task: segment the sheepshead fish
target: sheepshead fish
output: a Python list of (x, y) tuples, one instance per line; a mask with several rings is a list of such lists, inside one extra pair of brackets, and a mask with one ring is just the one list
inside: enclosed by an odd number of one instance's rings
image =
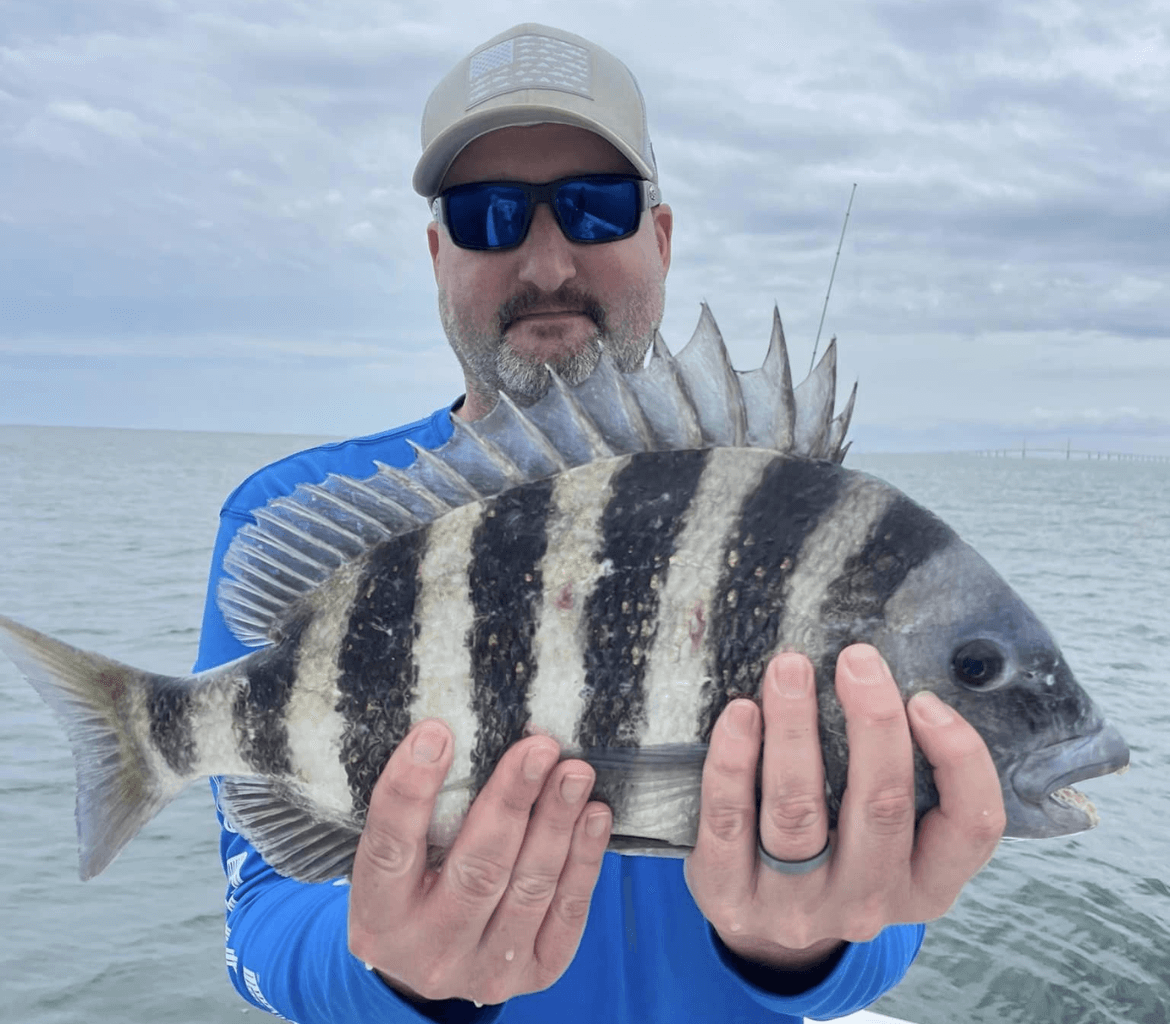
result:
[[(732, 696), (755, 695), (768, 658), (782, 648), (804, 651), (815, 665), (828, 804), (834, 822), (845, 785), (848, 751), (833, 682), (837, 654), (859, 640), (879, 648), (906, 696), (928, 688), (959, 711), (985, 738), (1000, 775), (1010, 837), (1044, 837), (1076, 833), (1097, 824), (1093, 806), (1070, 785), (1127, 766), (1128, 747), (1077, 683), (1051, 636), (1011, 588), (939, 519), (881, 480), (841, 467), (853, 401), (834, 419), (835, 346), (794, 390), (778, 312), (766, 361), (754, 372), (735, 372), (706, 305), (693, 339), (676, 359), (657, 338), (647, 366), (622, 374), (604, 353), (592, 377), (571, 388), (554, 376), (545, 398), (522, 411), (503, 395), (491, 414), (472, 425), (456, 418), (454, 438), (401, 471), (383, 466), (368, 480), (329, 477), (260, 508), (230, 546), (218, 601), (234, 634), (260, 649), (230, 664), (183, 679), (154, 675), (66, 645), (2, 618), (0, 642), (60, 717), (69, 733), (77, 768), (81, 876), (92, 877), (183, 787), (200, 776), (225, 775), (219, 797), (227, 817), (279, 872), (313, 882), (349, 871), (375, 779), (414, 721), (433, 715), (449, 722), (455, 736), (454, 763), (431, 823), (429, 841), (436, 861), (451, 844), (471, 803), (506, 748), (533, 730), (546, 732), (597, 769), (596, 797), (613, 807), (613, 850), (683, 856), (696, 840), (702, 765), (712, 724)], [(929, 766), (918, 752), (915, 777), (919, 815), (938, 802)]]

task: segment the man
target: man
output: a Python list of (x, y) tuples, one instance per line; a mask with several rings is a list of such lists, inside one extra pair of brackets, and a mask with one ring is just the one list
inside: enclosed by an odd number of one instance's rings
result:
[[(901, 978), (922, 941), (922, 921), (941, 915), (993, 851), (1004, 824), (997, 776), (979, 735), (929, 693), (917, 695), (907, 709), (876, 650), (856, 645), (841, 655), (836, 681), (849, 729), (850, 774), (835, 841), (829, 842), (811, 665), (798, 654), (776, 656), (762, 681), (762, 711), (748, 699), (731, 701), (712, 733), (702, 781), (700, 830), (687, 861), (605, 855), (611, 824), (608, 808), (588, 799), (595, 776), (584, 761), (559, 762), (556, 741), (534, 735), (512, 746), (476, 799), (441, 872), (426, 869), (426, 826), (452, 757), (452, 734), (439, 720), (419, 722), (392, 756), (375, 788), (350, 884), (306, 885), (277, 875), (242, 838), (225, 828), (221, 846), (229, 881), (227, 936), (229, 974), (251, 1002), (306, 1024), (349, 1021), (481, 1020), (772, 1020), (836, 1016), (866, 1005)], [(465, 374), (467, 394), (460, 404), (404, 428), (299, 454), (260, 471), (227, 499), (216, 549), (198, 669), (245, 652), (227, 632), (213, 599), (226, 547), (253, 507), (331, 472), (368, 477), (375, 459), (402, 466), (414, 458), (405, 440), (436, 448), (452, 434), (450, 415), (481, 418), (503, 390), (521, 404), (535, 401), (548, 385), (545, 363), (575, 381), (590, 373), (598, 338), (627, 369), (640, 364), (661, 317), (674, 219), (660, 200), (640, 92), (623, 64), (585, 39), (542, 26), (520, 25), (494, 38), (451, 71), (427, 102), (415, 189), (437, 203), (427, 233), (444, 327)], [(915, 833), (910, 734), (934, 765), (941, 802)], [(761, 812), (757, 823), (756, 780), (762, 740)]]

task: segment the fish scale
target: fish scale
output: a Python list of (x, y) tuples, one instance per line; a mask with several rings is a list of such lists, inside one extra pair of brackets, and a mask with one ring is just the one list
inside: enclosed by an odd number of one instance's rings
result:
[[(279, 872), (310, 882), (349, 872), (375, 780), (414, 722), (441, 716), (455, 732), (454, 760), (427, 833), (432, 863), (442, 860), (475, 797), (510, 744), (532, 731), (545, 732), (596, 769), (595, 795), (613, 808), (611, 850), (683, 856), (697, 837), (701, 776), (710, 730), (730, 698), (757, 695), (765, 665), (779, 649), (801, 650), (814, 662), (831, 826), (848, 778), (848, 744), (833, 679), (837, 654), (851, 642), (873, 643), (889, 664), (905, 698), (928, 688), (961, 712), (983, 735), (1000, 775), (1010, 836), (1071, 834), (1096, 824), (1093, 808), (1067, 785), (1123, 768), (1129, 751), (1076, 681), (1051, 636), (995, 571), (938, 519), (887, 484), (841, 466), (856, 388), (834, 417), (836, 345), (794, 390), (778, 312), (764, 364), (749, 373), (733, 370), (711, 313), (704, 304), (694, 338), (676, 359), (656, 337), (647, 366), (622, 373), (602, 350), (593, 376), (573, 387), (555, 377), (544, 398), (524, 410), (505, 398), (475, 424), (456, 419), (452, 440), (401, 470), (383, 466), (365, 481), (330, 475), (269, 502), (230, 544), (218, 598), (226, 623), (242, 641), (260, 649), (230, 664), (184, 679), (152, 675), (76, 649), (0, 617), (0, 642), (58, 714), (71, 738), (78, 774), (78, 826), (82, 877), (94, 876), (185, 784), (205, 774), (222, 775), (218, 801), (227, 818)], [(915, 754), (918, 815), (938, 802), (928, 763)]]

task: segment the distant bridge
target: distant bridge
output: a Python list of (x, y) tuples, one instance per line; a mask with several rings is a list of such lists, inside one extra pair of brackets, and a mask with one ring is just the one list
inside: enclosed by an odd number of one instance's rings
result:
[(1170, 462), (1170, 455), (1148, 454), (1088, 449), (1072, 449), (1070, 441), (1065, 448), (1045, 447), (1028, 447), (1026, 441), (1017, 448), (986, 449), (972, 452), (972, 454), (985, 457), (1012, 457), (1025, 458), (1031, 455), (1049, 457), (1062, 455), (1069, 460), (1075, 455), (1079, 458), (1105, 460)]

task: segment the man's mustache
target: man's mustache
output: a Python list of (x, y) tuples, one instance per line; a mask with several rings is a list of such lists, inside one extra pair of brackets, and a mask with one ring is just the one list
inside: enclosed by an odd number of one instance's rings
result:
[(521, 316), (544, 312), (574, 311), (586, 316), (594, 323), (600, 333), (604, 334), (606, 329), (606, 310), (595, 297), (583, 291), (564, 287), (550, 294), (533, 287), (521, 292), (502, 303), (497, 312), (497, 320), (501, 337)]

